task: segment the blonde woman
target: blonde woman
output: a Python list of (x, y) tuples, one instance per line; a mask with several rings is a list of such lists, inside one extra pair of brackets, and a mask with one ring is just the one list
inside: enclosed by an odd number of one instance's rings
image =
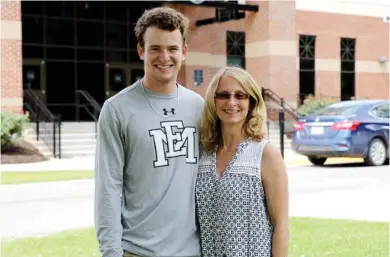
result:
[(216, 73), (207, 89), (201, 122), (201, 141), (203, 148), (200, 160), (196, 184), (196, 195), (198, 220), (200, 227), (202, 255), (209, 257), (220, 256), (271, 257), (287, 257), (289, 240), (288, 201), (288, 181), (285, 166), (279, 150), (264, 139), (264, 124), (266, 117), (266, 111), (259, 87), (248, 72), (240, 68), (232, 67), (225, 67)]

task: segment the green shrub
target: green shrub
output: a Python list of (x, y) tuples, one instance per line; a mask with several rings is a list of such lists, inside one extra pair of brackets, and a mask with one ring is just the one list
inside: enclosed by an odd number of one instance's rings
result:
[(327, 106), (336, 102), (338, 102), (336, 100), (328, 97), (315, 97), (311, 95), (305, 99), (303, 104), (297, 109), (299, 116), (304, 116), (309, 115)]
[(25, 115), (13, 112), (1, 112), (1, 147), (3, 152), (15, 144), (19, 140), (23, 138), (23, 133), (27, 125), (29, 120), (28, 115)]

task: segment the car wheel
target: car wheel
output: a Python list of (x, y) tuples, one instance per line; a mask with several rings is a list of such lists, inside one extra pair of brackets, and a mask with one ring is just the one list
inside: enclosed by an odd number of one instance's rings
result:
[(320, 166), (324, 164), (327, 159), (326, 157), (318, 158), (320, 157), (310, 156), (308, 158), (311, 163), (315, 165)]
[(365, 162), (367, 165), (374, 166), (378, 166), (382, 165), (386, 162), (387, 156), (387, 151), (385, 143), (382, 140), (378, 138), (374, 138), (370, 143), (368, 149), (367, 157), (365, 158)]

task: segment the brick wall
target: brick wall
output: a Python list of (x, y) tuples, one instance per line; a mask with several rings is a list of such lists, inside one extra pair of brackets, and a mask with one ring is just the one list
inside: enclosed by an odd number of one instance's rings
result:
[[(244, 31), (246, 44), (246, 68), (254, 78), (259, 86), (272, 89), (288, 101), (295, 102), (298, 83), (296, 68), (295, 27), (295, 1), (282, 1), (278, 2), (258, 1), (247, 1), (248, 4), (259, 6), (259, 12), (246, 12), (245, 19), (220, 23), (216, 23), (196, 28), (195, 21), (215, 17), (215, 9), (213, 8), (183, 5), (167, 4), (166, 5), (180, 11), (190, 19), (190, 24), (188, 42), (190, 53), (208, 53), (210, 58), (206, 62), (199, 60), (185, 62), (179, 74), (179, 82), (203, 96), (211, 78), (219, 68), (227, 65), (226, 60), (226, 31)], [(204, 74), (204, 81), (202, 85), (194, 86), (193, 79), (193, 71), (196, 69), (202, 69)], [(282, 47), (275, 49), (264, 49), (263, 45), (272, 44), (274, 41)], [(290, 46), (290, 52), (286, 51), (283, 47), (286, 44)]]
[[(179, 11), (188, 17), (190, 22), (188, 37), (189, 55), (182, 67), (179, 74), (178, 79), (180, 83), (203, 96), (212, 77), (217, 71), (220, 68), (226, 65), (226, 31), (245, 31), (245, 25), (243, 20), (225, 22), (223, 23), (216, 23), (204, 26), (198, 27), (195, 24), (197, 20), (211, 18), (215, 17), (215, 8), (204, 7), (184, 5), (166, 4), (166, 5)], [(194, 85), (193, 73), (197, 69), (203, 70), (203, 74), (204, 82), (200, 85)], [(200, 53), (204, 53), (209, 54), (209, 60), (203, 60), (196, 56)], [(214, 59), (223, 59), (219, 62), (215, 62)], [(190, 57), (194, 60), (189, 60)]]
[(10, 1), (0, 1), (1, 15), (0, 19), (1, 25), (0, 43), (1, 45), (1, 72), (0, 76), (1, 84), (1, 107), (2, 111), (21, 111), (23, 102), (22, 89), (22, 58), (21, 12), (21, 2), (17, 0)]
[[(291, 105), (295, 107), (297, 103), (299, 91), (298, 34), (309, 34), (317, 36), (316, 45), (316, 81), (315, 90), (318, 95), (325, 95), (337, 98), (341, 95), (340, 82), (340, 37), (351, 37), (357, 39), (356, 52), (356, 69), (355, 92), (357, 98), (389, 98), (389, 64), (379, 64), (378, 58), (382, 56), (389, 58), (389, 23), (384, 23), (382, 17), (372, 17), (297, 10), (295, 8), (295, 1), (247, 1), (248, 4), (259, 5), (259, 13), (246, 12), (246, 19), (197, 27), (195, 25), (196, 20), (214, 17), (215, 8), (198, 7), (170, 4), (170, 6), (180, 11), (190, 18), (190, 27), (188, 44), (190, 52), (201, 53), (211, 53), (207, 64), (202, 63), (197, 64), (192, 62), (184, 65), (179, 76), (180, 82), (202, 95), (203, 95), (211, 77), (221, 65), (215, 63), (215, 56), (226, 56), (226, 30), (246, 31), (246, 67), (260, 86), (269, 88), (285, 99)], [(198, 87), (193, 85), (193, 69), (204, 69), (204, 83)], [(371, 90), (374, 85), (376, 90)]]
[(316, 84), (315, 88), (316, 94), (337, 97), (341, 95), (340, 82), (340, 37), (356, 38), (355, 65), (355, 90), (356, 98), (360, 99), (365, 97), (389, 99), (389, 63), (382, 64), (378, 62), (379, 57), (383, 56), (389, 59), (389, 36), (390, 24), (383, 22), (383, 17), (375, 17), (348, 15), (306, 11), (297, 11), (296, 23), (297, 25), (297, 35), (302, 34), (316, 35)]

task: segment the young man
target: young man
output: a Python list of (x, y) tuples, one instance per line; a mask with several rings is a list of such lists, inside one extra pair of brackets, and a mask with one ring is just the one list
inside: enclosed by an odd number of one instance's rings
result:
[(138, 41), (137, 49), (140, 57), (144, 62), (144, 77), (106, 101), (103, 106), (98, 123), (98, 129), (96, 155), (95, 194), (95, 226), (100, 249), (104, 257), (139, 256), (200, 256), (200, 246), (195, 216), (194, 186), (198, 165), (198, 125), (204, 98), (176, 83), (179, 70), (187, 52), (186, 37), (188, 21), (182, 14), (170, 8), (162, 7), (146, 11), (136, 24), (135, 31)]

